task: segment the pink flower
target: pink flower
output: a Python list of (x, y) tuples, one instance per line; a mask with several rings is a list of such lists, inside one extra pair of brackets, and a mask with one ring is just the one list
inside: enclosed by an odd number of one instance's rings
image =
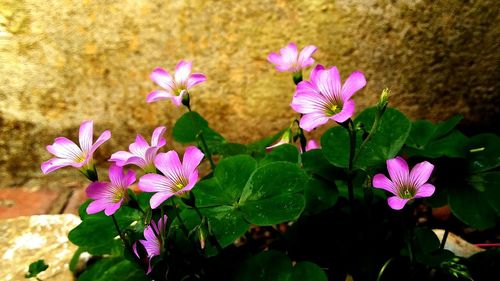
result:
[(167, 199), (174, 195), (181, 195), (192, 189), (198, 180), (198, 174), (197, 167), (205, 155), (197, 148), (193, 146), (191, 146), (186, 149), (183, 159), (183, 163), (181, 163), (178, 154), (173, 150), (166, 153), (162, 153), (158, 154), (154, 162), (157, 169), (160, 170), (163, 175), (155, 174), (147, 174), (141, 177), (138, 185), (141, 190), (147, 192), (157, 192), (150, 198), (150, 204), (153, 209), (157, 207)]
[(157, 68), (150, 74), (150, 78), (157, 84), (165, 90), (156, 90), (150, 93), (147, 97), (147, 102), (149, 103), (167, 99), (171, 99), (176, 106), (180, 106), (182, 103), (182, 99), (189, 89), (205, 81), (207, 77), (201, 73), (195, 73), (191, 74), (192, 62), (188, 62), (180, 60), (175, 69), (175, 73), (173, 77), (165, 70), (162, 68)]
[(300, 123), (300, 127), (306, 131), (310, 131), (321, 125), (327, 123), (330, 119), (340, 123), (344, 122), (350, 118), (354, 113), (355, 105), (354, 101), (350, 99), (352, 95), (366, 85), (366, 81), (363, 73), (356, 71), (352, 73), (342, 86), (339, 73), (336, 67), (326, 69), (321, 65), (317, 65), (312, 71), (310, 75), (310, 81), (303, 81), (298, 84), (292, 101), (291, 106), (296, 112), (303, 114)]
[(79, 132), (79, 140), (80, 148), (72, 141), (64, 137), (60, 137), (56, 138), (53, 144), (46, 147), (48, 151), (56, 157), (42, 163), (41, 168), (42, 172), (45, 174), (66, 166), (72, 166), (79, 169), (85, 166), (92, 166), (93, 154), (97, 148), (111, 137), (111, 133), (107, 130), (102, 133), (94, 144), (93, 142), (93, 120), (85, 121), (81, 124)]
[(277, 70), (281, 72), (297, 72), (313, 64), (315, 60), (310, 56), (317, 50), (317, 46), (310, 45), (303, 48), (299, 54), (296, 44), (292, 42), (285, 47), (281, 49), (279, 54), (273, 52), (268, 55), (268, 61), (274, 64)]
[[(155, 256), (159, 256), (163, 247), (163, 239), (165, 236), (166, 229), (167, 215), (164, 215), (164, 217), (159, 219), (157, 225), (152, 219), (149, 226), (145, 228), (144, 232), (144, 236), (146, 240), (138, 240), (144, 247), (147, 253), (148, 263), (148, 268), (147, 275), (152, 271), (151, 265), (151, 261)], [(133, 250), (136, 256), (140, 258), (140, 257), (137, 251), (137, 243), (134, 243)]]
[(388, 179), (384, 174), (376, 174), (373, 179), (373, 187), (383, 189), (393, 194), (394, 196), (388, 198), (388, 203), (391, 208), (395, 210), (401, 210), (408, 201), (414, 198), (419, 198), (432, 196), (435, 190), (435, 187), (427, 182), (435, 166), (426, 161), (420, 163), (414, 166), (410, 173), (406, 162), (402, 157), (397, 157), (392, 159), (387, 160), (387, 168), (391, 179)]
[(122, 204), (128, 200), (128, 186), (132, 185), (136, 180), (135, 171), (130, 170), (125, 174), (122, 167), (112, 164), (109, 169), (109, 176), (110, 182), (94, 182), (89, 185), (86, 190), (87, 195), (89, 198), (94, 199), (88, 206), (86, 210), (88, 214), (94, 214), (104, 210), (104, 213), (109, 216), (115, 213)]
[(130, 164), (137, 165), (145, 171), (155, 173), (156, 169), (154, 165), (154, 160), (159, 149), (165, 145), (166, 141), (163, 135), (167, 129), (164, 127), (159, 127), (154, 130), (151, 139), (151, 145), (149, 145), (142, 135), (138, 134), (135, 142), (129, 145), (130, 152), (126, 151), (119, 151), (111, 155), (110, 161), (115, 161), (118, 166), (124, 166)]
[(314, 139), (310, 139), (307, 143), (305, 149), (306, 152), (310, 150), (319, 149), (321, 148), (320, 144)]

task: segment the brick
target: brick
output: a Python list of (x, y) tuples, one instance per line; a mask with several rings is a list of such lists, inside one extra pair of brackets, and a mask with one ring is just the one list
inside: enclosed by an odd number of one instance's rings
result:
[(50, 213), (52, 208), (61, 193), (53, 190), (45, 190), (41, 189), (37, 190), (33, 190), (25, 188), (2, 188), (0, 191), (0, 219), (14, 218), (20, 216), (26, 216), (44, 214)]

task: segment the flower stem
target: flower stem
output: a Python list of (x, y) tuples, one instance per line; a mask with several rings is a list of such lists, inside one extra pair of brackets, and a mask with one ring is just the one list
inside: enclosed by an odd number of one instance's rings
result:
[(212, 160), (212, 155), (209, 149), (205, 139), (201, 130), (197, 136), (200, 140), (202, 144), (207, 157), (210, 163), (210, 164), (212, 171), (215, 169), (215, 165), (213, 159)]
[(388, 266), (394, 259), (392, 256), (391, 258), (386, 261), (380, 270), (378, 275), (376, 281), (380, 281), (383, 275), (383, 274), (387, 268)]
[(347, 175), (348, 195), (351, 208), (351, 212), (353, 212), (354, 204), (354, 192), (353, 181), (354, 179), (353, 168), (355, 152), (356, 142), (356, 133), (353, 122), (350, 118), (341, 124), (348, 132), (350, 145), (349, 148), (349, 158)]
[[(203, 131), (201, 131), (197, 134), (197, 138), (199, 139), (203, 146), (203, 149), (210, 163), (211, 169), (213, 170), (215, 169), (215, 165), (213, 159), (212, 160), (212, 155), (209, 149), (203, 134)], [(183, 103), (185, 105), (189, 112), (192, 112), (192, 110), (190, 106), (190, 102), (189, 93), (188, 93), (184, 96), (187, 96), (187, 103), (186, 101), (185, 103), (183, 99)], [(193, 122), (197, 122), (198, 121), (193, 118), (192, 119)], [(198, 125), (200, 124), (195, 124)]]
[(220, 244), (213, 233), (210, 226), (208, 224), (208, 220), (206, 220), (199, 210), (194, 204), (193, 206), (193, 208), (199, 217), (203, 224), (204, 221), (205, 223), (204, 228), (205, 226), (208, 231), (208, 238), (212, 245), (214, 245), (217, 249), (220, 254), (223, 250), (222, 246)]
[(133, 254), (132, 248), (131, 247), (128, 242), (125, 238), (118, 224), (114, 214), (112, 214), (111, 217), (112, 219), (116, 230), (119, 235), (120, 239), (122, 240), (124, 244), (126, 249), (132, 254)]
[(440, 248), (440, 250), (444, 249), (446, 242), (449, 232), (448, 228), (445, 228), (445, 233), (444, 231), (443, 237), (441, 241)]
[(187, 238), (189, 239), (189, 231), (184, 223), (176, 206), (174, 199), (172, 199), (172, 206), (174, 210), (176, 217), (179, 222), (179, 225)]
[(299, 120), (295, 119), (294, 121), (297, 125), (298, 129), (298, 135), (302, 151), (303, 152), (305, 152), (307, 143), (307, 140), (304, 134), (303, 130), (300, 126), (300, 119), (302, 118), (303, 114), (300, 114)]

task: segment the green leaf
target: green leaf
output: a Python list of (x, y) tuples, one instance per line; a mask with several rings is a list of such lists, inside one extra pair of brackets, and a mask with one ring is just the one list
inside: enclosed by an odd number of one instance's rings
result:
[[(107, 216), (102, 212), (91, 215), (87, 215), (81, 223), (75, 228), (71, 230), (68, 236), (70, 241), (74, 244), (82, 248), (87, 252), (93, 255), (111, 254), (116, 249), (120, 249), (122, 246), (122, 242), (118, 239), (113, 239), (118, 235), (111, 217)], [(142, 220), (139, 211), (123, 206), (114, 214), (121, 230), (125, 230), (132, 222)]]
[(468, 146), (468, 157), (470, 160), (470, 168), (471, 172), (481, 172), (489, 170), (500, 166), (500, 137), (494, 134), (481, 134), (470, 138)]
[(457, 130), (453, 130), (452, 132), (443, 137), (436, 139), (432, 139), (424, 145), (412, 146), (407, 143), (409, 146), (405, 148), (405, 152), (410, 156), (418, 156), (430, 158), (436, 158), (440, 157), (445, 156), (453, 158), (461, 158), (465, 157), (465, 146), (467, 143), (467, 137), (461, 133)]
[(322, 149), (316, 149), (305, 152), (301, 155), (303, 167), (305, 171), (311, 174), (316, 175), (320, 177), (325, 180), (332, 181), (332, 182), (337, 179), (342, 178), (346, 176), (343, 170), (339, 168), (332, 165), (325, 157)]
[(349, 142), (350, 144), (349, 135), (347, 130), (340, 126), (336, 126), (326, 131), (321, 138), (321, 144), (324, 156), (330, 163), (337, 167), (344, 168), (348, 168), (349, 158)]
[(480, 230), (490, 228), (496, 225), (498, 219), (495, 211), (489, 204), (485, 204), (488, 200), (483, 192), (480, 192), (473, 188), (467, 186), (465, 187), (457, 188), (450, 191), (448, 201), (449, 199), (449, 205), (452, 213), (462, 221), (470, 226), (480, 229)]
[(218, 151), (221, 156), (226, 157), (233, 156), (241, 154), (247, 154), (247, 148), (245, 145), (237, 143), (223, 143), (218, 147)]
[(300, 163), (300, 154), (297, 147), (295, 145), (289, 144), (283, 144), (281, 145), (276, 147), (271, 150), (260, 163), (262, 165), (269, 163), (278, 161), (282, 161), (294, 163)]
[[(385, 112), (380, 119), (377, 130), (373, 133), (371, 137), (364, 146), (359, 148), (357, 161), (353, 164), (356, 168), (364, 168), (374, 166), (383, 163), (388, 159), (395, 157), (401, 149), (410, 133), (411, 127), (411, 123), (407, 117), (404, 114), (393, 108), (387, 108)], [(365, 110), (359, 114), (355, 121), (357, 124), (362, 123), (369, 132), (373, 125), (377, 109), (378, 108), (373, 107)]]
[(69, 268), (71, 272), (75, 273), (75, 272), (77, 269), (78, 263), (81, 255), (84, 251), (83, 252), (82, 248), (77, 248), (77, 249), (73, 255), (69, 263)]
[(28, 273), (25, 274), (25, 278), (32, 278), (37, 277), (38, 274), (46, 270), (49, 266), (41, 259), (42, 260), (39, 260), (30, 264), (29, 266)]
[(145, 271), (138, 267), (137, 264), (121, 258), (105, 258), (98, 261), (87, 269), (83, 274), (79, 276), (78, 281), (106, 281), (110, 280), (131, 281), (147, 281), (151, 280), (145, 275)]
[(328, 209), (334, 206), (338, 198), (339, 192), (335, 184), (333, 183), (322, 180), (321, 179), (311, 178), (308, 182), (305, 188), (306, 207), (304, 212), (307, 214), (316, 214)]
[(496, 210), (497, 213), (500, 217), (500, 172), (488, 172), (474, 175), (469, 178), (469, 182), (476, 190), (484, 192), (484, 194), (489, 203), (492, 208)]
[(236, 274), (234, 280), (243, 281), (310, 281), (326, 281), (328, 280), (323, 270), (313, 263), (309, 262), (300, 262), (293, 266), (289, 258), (285, 255), (279, 252), (271, 250), (259, 254), (248, 259), (240, 268)]
[(250, 224), (265, 225), (275, 224), (290, 220), (296, 219), (304, 209), (305, 203), (304, 197), (299, 193), (307, 181), (307, 177), (297, 164), (285, 162), (274, 162), (260, 167), (256, 169), (257, 165), (254, 159), (246, 155), (241, 155), (226, 158), (220, 161), (214, 172), (213, 178), (201, 181), (197, 185), (193, 190), (195, 194), (196, 202), (202, 213), (207, 216), (214, 233), (222, 246), (227, 246), (244, 233)]
[(315, 264), (311, 262), (303, 261), (305, 262), (300, 262), (295, 265), (293, 269), (291, 277), (288, 281), (303, 281), (307, 280), (322, 281), (328, 281), (328, 279), (326, 275), (322, 269)]
[(436, 130), (435, 129), (432, 139), (437, 139), (451, 132), (458, 124), (463, 118), (464, 117), (460, 115), (456, 115), (438, 124)]
[(178, 119), (174, 126), (173, 131), (173, 136), (175, 140), (181, 143), (192, 143), (198, 141), (198, 136), (201, 132), (205, 140), (212, 153), (216, 153), (218, 151), (218, 147), (223, 143), (225, 143), (225, 139), (218, 133), (209, 127), (207, 121), (195, 111), (184, 113), (179, 119)]

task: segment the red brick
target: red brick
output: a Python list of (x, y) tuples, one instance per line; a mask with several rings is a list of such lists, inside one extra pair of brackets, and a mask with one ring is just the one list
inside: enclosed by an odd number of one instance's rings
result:
[(59, 193), (53, 190), (31, 190), (23, 188), (0, 188), (0, 219), (12, 218), (20, 216), (24, 216), (46, 214), (50, 212), (52, 206), (59, 196)]

